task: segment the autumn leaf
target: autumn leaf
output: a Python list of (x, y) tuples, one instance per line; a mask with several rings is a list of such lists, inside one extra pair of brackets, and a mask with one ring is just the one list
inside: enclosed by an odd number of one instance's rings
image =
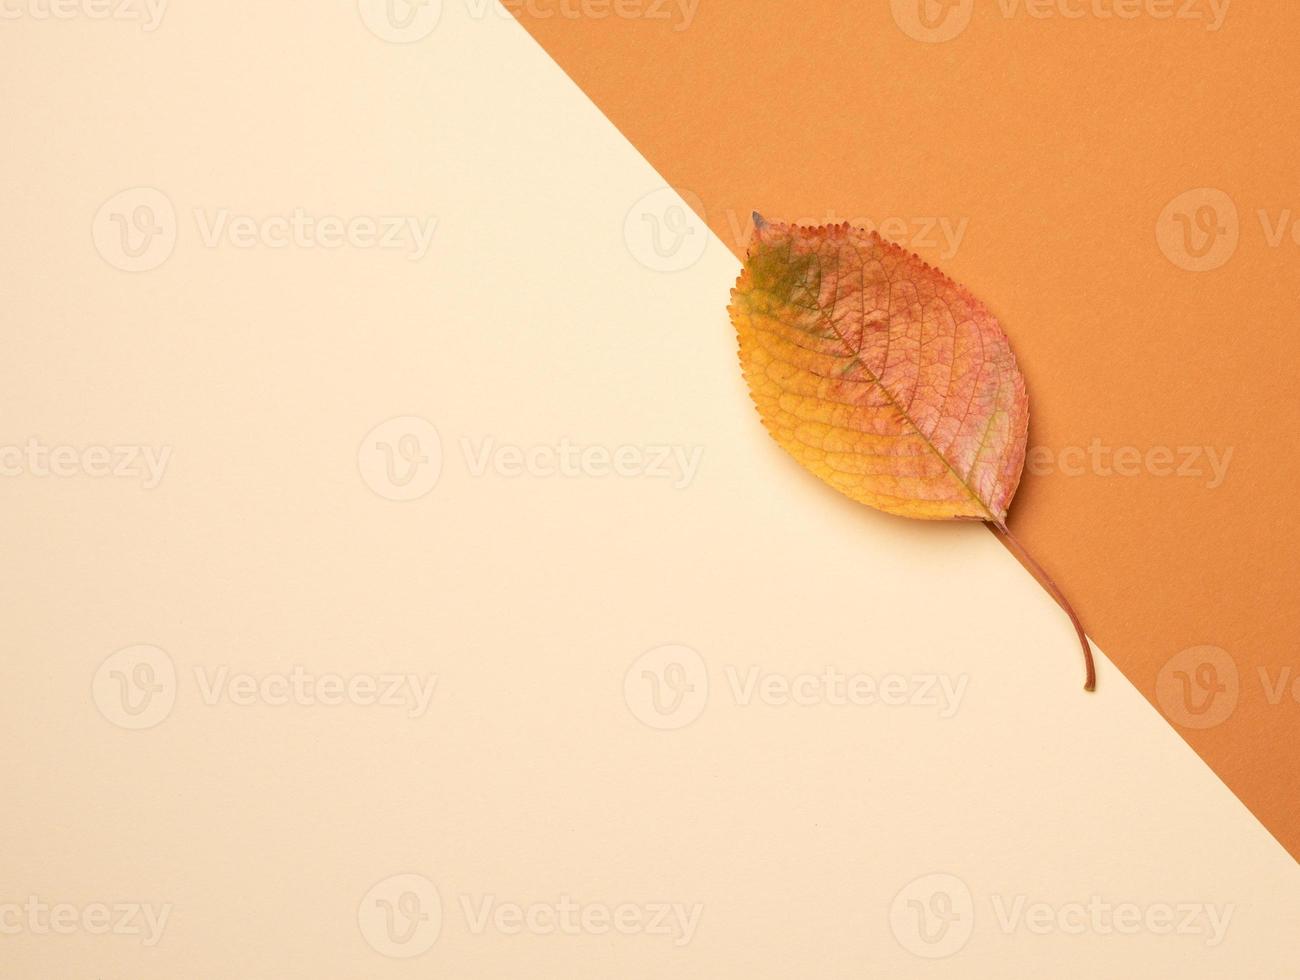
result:
[(1007, 511), (1019, 483), (1026, 452), (1028, 401), (1024, 381), (1005, 333), (995, 316), (972, 294), (912, 254), (873, 233), (847, 225), (804, 227), (768, 222), (755, 213), (755, 233), (728, 312), (738, 333), (741, 367), (765, 428), (789, 454), (833, 488), (866, 505), (899, 516), (933, 520), (980, 520), (988, 523), (1016, 552), (1069, 614), (1084, 650), (1088, 691), (1096, 684), (1091, 652), (1079, 620), (1049, 576), (1025, 551), (1006, 526)]

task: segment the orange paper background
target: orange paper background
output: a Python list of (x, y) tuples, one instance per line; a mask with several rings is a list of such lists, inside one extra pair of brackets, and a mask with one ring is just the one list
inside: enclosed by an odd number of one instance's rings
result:
[[(1218, 487), (1202, 450), (1199, 477), (1160, 474), (1146, 465), (1129, 477), (1087, 463), (1079, 475), (1027, 473), (1012, 509), (1010, 525), (1070, 594), (1092, 636), (1294, 856), (1300, 853), (1300, 768), (1295, 765), (1300, 709), (1294, 694), (1300, 530), (1292, 497), (1295, 474), (1298, 242), (1289, 223), (1300, 206), (1295, 164), (1300, 137), (1299, 9), (1293, 4), (1230, 4), (1217, 31), (1211, 3), (1064, 4), (958, 3), (948, 16), (971, 19), (950, 41), (928, 44), (903, 30), (911, 3), (807, 4), (706, 0), (697, 7), (635, 4), (604, 16), (566, 16), (572, 5), (536, 1), (514, 11), (525, 26), (669, 182), (682, 190), (728, 247), (742, 256), (751, 209), (781, 220), (894, 222), (881, 228), (971, 288), (1002, 318), (1029, 381), (1032, 445), (1078, 460), (1091, 444), (1149, 450), (1209, 447), (1230, 463)], [(1205, 272), (1167, 258), (1156, 231), (1177, 247), (1166, 205), (1198, 188), (1217, 188), (1236, 210), (1237, 246), (1231, 251), (1232, 213), (1215, 213), (1230, 259)], [(1234, 687), (1207, 728), (1170, 698), (1181, 651), (1205, 646)], [(1052, 648), (1039, 655), (1061, 659), (1062, 683), (1077, 680), (1077, 650)], [(927, 223), (941, 218), (966, 231), (955, 253)], [(1194, 194), (1175, 206), (1194, 221), (1206, 195)], [(1188, 244), (1212, 246), (1198, 228)], [(718, 330), (729, 329), (719, 296)]]

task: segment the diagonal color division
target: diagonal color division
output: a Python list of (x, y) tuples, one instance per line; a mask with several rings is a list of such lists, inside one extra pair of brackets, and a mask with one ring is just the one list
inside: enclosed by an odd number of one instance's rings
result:
[[(1294, 856), (1300, 854), (1299, 686), (1295, 682), (1300, 621), (1293, 585), (1300, 576), (1300, 509), (1286, 502), (1296, 474), (1289, 447), (1300, 423), (1291, 377), (1300, 354), (1300, 296), (1293, 287), (1300, 257), (1291, 164), (1300, 149), (1300, 66), (1274, 39), (1300, 35), (1300, 10), (1292, 5), (1233, 6), (1222, 19), (1203, 4), (1178, 15), (1070, 16), (1012, 3), (755, 4), (750, 0), (599, 5), (540, 0), (511, 8), (524, 26), (666, 179), (699, 202), (708, 225), (738, 257), (746, 252), (752, 209), (784, 221), (870, 223), (976, 291), (1005, 325), (1028, 379), (1032, 410), (1029, 465), (1008, 522), (1068, 591), (1095, 640)], [(1072, 680), (1069, 649), (1041, 651), (1062, 658), (1062, 683)], [(716, 329), (728, 330), (721, 298)]]

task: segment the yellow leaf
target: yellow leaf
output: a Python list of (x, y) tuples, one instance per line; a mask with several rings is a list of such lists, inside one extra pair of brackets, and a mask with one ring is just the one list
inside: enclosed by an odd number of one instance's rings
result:
[(1026, 388), (1005, 334), (996, 318), (974, 296), (910, 253), (869, 232), (845, 225), (809, 228), (766, 222), (756, 216), (756, 231), (744, 268), (733, 292), (730, 314), (739, 336), (741, 365), (764, 425), (786, 452), (837, 490), (867, 505), (901, 516), (929, 519), (979, 519), (1002, 526), (1024, 462), (1028, 420)]

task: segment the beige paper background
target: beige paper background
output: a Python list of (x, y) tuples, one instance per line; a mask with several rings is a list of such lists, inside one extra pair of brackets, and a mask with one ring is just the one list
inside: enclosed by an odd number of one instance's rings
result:
[[(1129, 685), (1103, 661), (1098, 696), (1083, 696), (1069, 623), (982, 528), (912, 524), (862, 510), (822, 488), (770, 445), (745, 398), (723, 309), (737, 263), (697, 222), (668, 237), (673, 204), (656, 175), (511, 19), (449, 2), (429, 34), (407, 45), (379, 40), (350, 3), (169, 8), (155, 32), (127, 22), (21, 18), (4, 23), (9, 151), (0, 163), (6, 308), (3, 445), (171, 446), (163, 480), (22, 473), (3, 477), (6, 617), (0, 910), (21, 902), (169, 904), (171, 914), (156, 946), (133, 934), (40, 934), (0, 916), (0, 977), (361, 976), (1222, 976), (1286, 975), (1300, 892), (1296, 865)], [(388, 248), (204, 245), (201, 225), (222, 209), (262, 220), (298, 209), (312, 215), (437, 217), (433, 246), (422, 260)], [(286, 674), (314, 673), (438, 675), (428, 713), (380, 705), (205, 704), (202, 684), (217, 673)], [(1003, 930), (995, 902), (1087, 903), (1095, 894), (1112, 903), (1233, 906), (1225, 941), (1208, 949), (1204, 935)], [(702, 906), (694, 936), (475, 932), (461, 904), (557, 902)], [(738, 704), (728, 670), (797, 677), (832, 667), (844, 675), (934, 677), (968, 686), (951, 718), (924, 704)], [(486, 438), (495, 446), (700, 447), (701, 467), (687, 487), (646, 476), (475, 475), (471, 464)], [(175, 251), (155, 269), (121, 272), (97, 212), (120, 191), (156, 187), (176, 209)], [(936, 872), (955, 876), (971, 896), (970, 940), (945, 960), (890, 923), (891, 904), (908, 883)], [(139, 643), (159, 647), (176, 669), (175, 706), (154, 728), (128, 731), (96, 673), (111, 654)], [(401, 426), (367, 437), (385, 419), (426, 418), (442, 443), (437, 483), (415, 501), (387, 500), (378, 440), (400, 448)], [(441, 933), (423, 955), (389, 937), (370, 917), (412, 882), (370, 893), (393, 875), (422, 875), (441, 896)], [(696, 719), (654, 713), (641, 655), (668, 643), (699, 653), (681, 661)]]

